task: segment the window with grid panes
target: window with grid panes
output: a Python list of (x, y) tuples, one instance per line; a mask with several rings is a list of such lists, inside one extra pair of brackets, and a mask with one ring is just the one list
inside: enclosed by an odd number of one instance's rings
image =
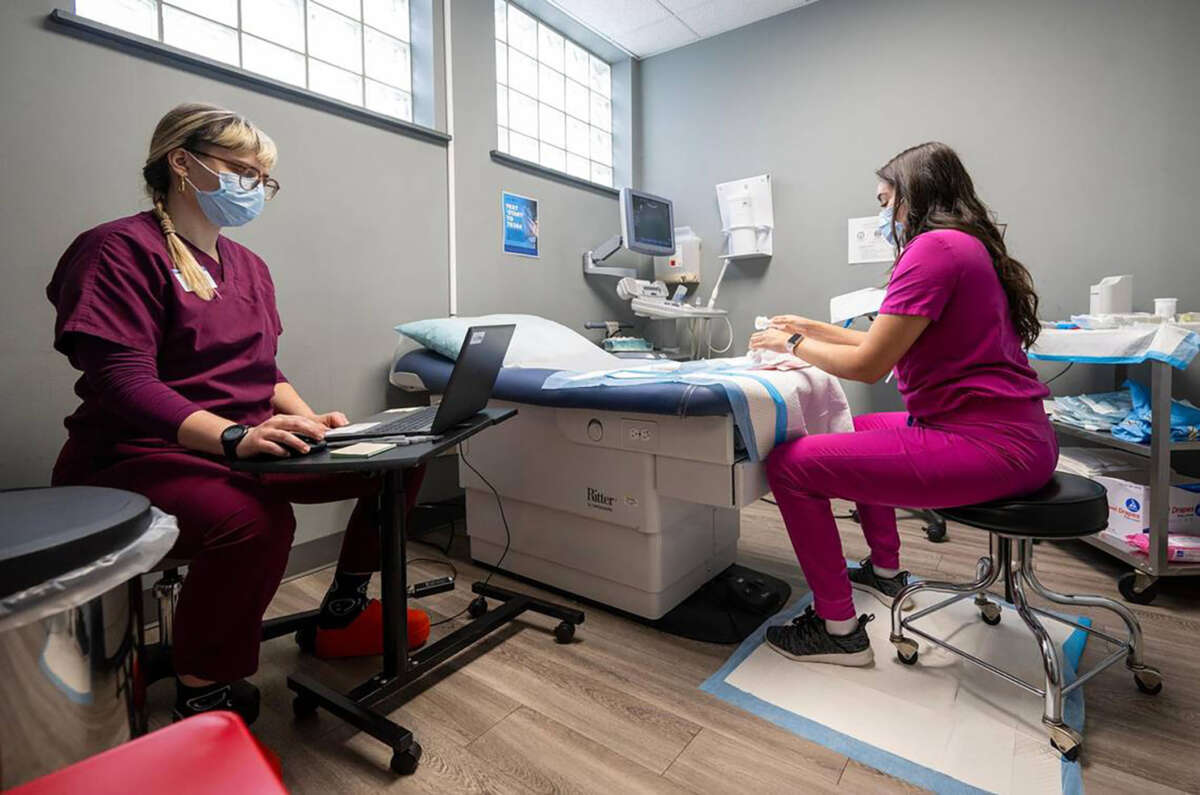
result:
[(605, 186), (613, 186), (612, 84), (609, 64), (506, 0), (495, 0), (498, 150), (519, 158)]
[(75, 13), (104, 24), (323, 95), (409, 122), (413, 112), (411, 73), (409, 0), (75, 0)]

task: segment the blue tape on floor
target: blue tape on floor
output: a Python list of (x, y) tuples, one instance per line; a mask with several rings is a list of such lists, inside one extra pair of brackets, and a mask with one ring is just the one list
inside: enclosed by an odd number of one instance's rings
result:
[[(812, 594), (808, 592), (783, 611), (763, 623), (738, 648), (719, 670), (700, 685), (701, 689), (748, 712), (757, 715), (802, 737), (831, 749), (863, 764), (937, 793), (982, 793), (986, 792), (937, 771), (896, 755), (758, 698), (727, 683), (725, 679), (763, 643), (767, 626), (788, 622), (812, 602)], [(1063, 644), (1065, 683), (1073, 682), (1086, 643), (1087, 633), (1076, 629)], [(1064, 702), (1064, 721), (1080, 733), (1084, 724), (1084, 704), (1082, 687), (1069, 694)], [(1062, 791), (1068, 795), (1082, 795), (1083, 789), (1079, 763), (1062, 760)], [(1067, 617), (1089, 627), (1092, 621), (1085, 617)], [(1013, 609), (1011, 605), (1001, 602), (1002, 607)]]

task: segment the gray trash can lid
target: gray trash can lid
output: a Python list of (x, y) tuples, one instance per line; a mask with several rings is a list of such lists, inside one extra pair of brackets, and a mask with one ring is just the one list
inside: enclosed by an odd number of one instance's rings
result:
[(130, 544), (144, 533), (151, 520), (150, 503), (144, 496), (116, 489), (82, 486), (28, 489), (0, 492), (0, 597), (5, 597), (77, 569)]

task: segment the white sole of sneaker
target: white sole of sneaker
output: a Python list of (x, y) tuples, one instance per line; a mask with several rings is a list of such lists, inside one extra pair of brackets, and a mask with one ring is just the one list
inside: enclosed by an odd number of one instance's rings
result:
[(850, 667), (861, 667), (873, 664), (874, 660), (873, 650), (869, 647), (862, 651), (850, 653), (837, 653), (813, 655), (794, 655), (766, 641), (767, 645), (774, 651), (785, 657), (794, 661), (840, 665)]
[[(893, 600), (891, 597), (876, 589), (863, 584), (851, 581), (852, 589), (869, 594), (890, 610)], [(910, 596), (902, 605), (901, 609), (904, 611), (911, 611), (916, 606), (914, 601)]]

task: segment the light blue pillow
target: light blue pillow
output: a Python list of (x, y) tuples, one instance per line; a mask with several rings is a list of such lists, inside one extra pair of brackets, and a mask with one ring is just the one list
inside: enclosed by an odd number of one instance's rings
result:
[(477, 325), (501, 325), (514, 324), (516, 328), (504, 362), (506, 366), (563, 370), (590, 370), (614, 368), (619, 365), (619, 360), (599, 348), (594, 342), (565, 326), (540, 316), (517, 314), (494, 314), (475, 317), (456, 317), (436, 318), (409, 322), (394, 327), (398, 333), (452, 360), (457, 359), (468, 328)]
[[(396, 326), (395, 331), (412, 339), (423, 346), (452, 360), (457, 359), (467, 330), (476, 319), (461, 317), (447, 317), (413, 321)], [(509, 319), (502, 322), (515, 322)]]

